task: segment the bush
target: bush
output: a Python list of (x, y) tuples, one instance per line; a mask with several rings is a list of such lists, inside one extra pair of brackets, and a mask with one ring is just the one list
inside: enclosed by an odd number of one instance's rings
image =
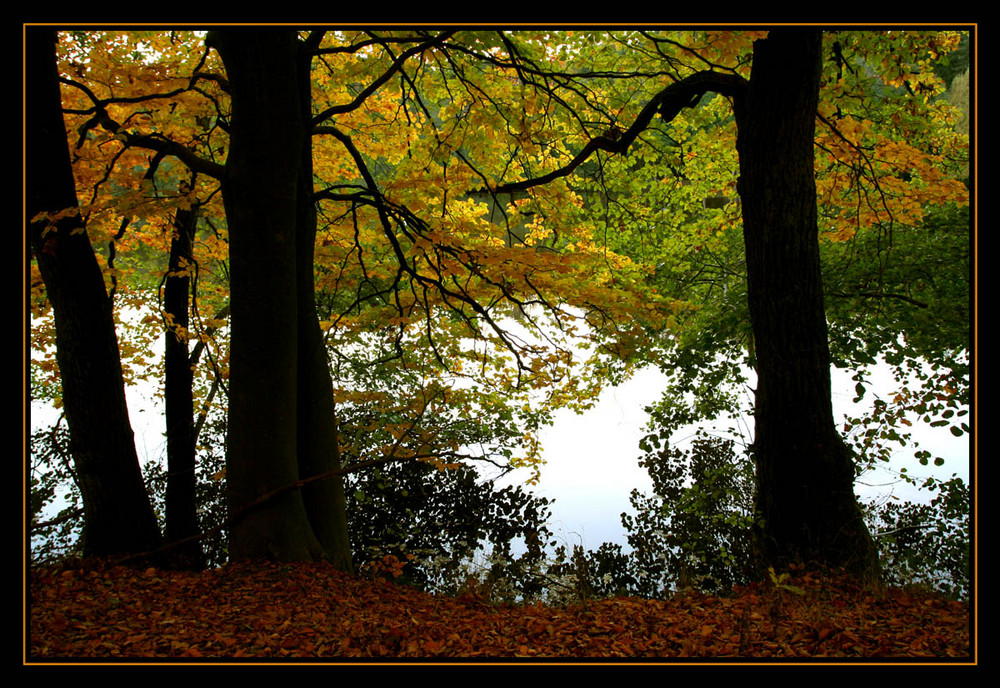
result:
[(902, 502), (890, 500), (871, 507), (870, 518), (881, 550), (883, 570), (888, 584), (895, 586), (919, 586), (956, 599), (968, 600), (970, 590), (970, 537), (969, 526), (971, 507), (969, 488), (961, 478), (955, 477), (947, 481), (929, 480), (924, 486), (937, 494), (927, 503)]

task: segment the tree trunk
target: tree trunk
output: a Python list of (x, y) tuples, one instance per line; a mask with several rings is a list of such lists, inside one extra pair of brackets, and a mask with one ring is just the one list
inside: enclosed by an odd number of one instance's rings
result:
[(303, 140), (309, 134), (301, 113), (296, 56), (297, 42), (294, 30), (238, 29), (210, 33), (209, 40), (223, 58), (231, 90), (232, 114), (229, 154), (222, 188), (230, 236), (231, 326), (229, 423), (227, 442), (227, 482), (230, 513), (238, 517), (230, 531), (231, 559), (265, 558), (289, 561), (324, 559), (326, 555), (309, 522), (300, 489), (288, 491), (247, 511), (242, 510), (259, 497), (299, 480), (298, 455), (298, 295), (296, 272), (297, 197)]
[(773, 30), (767, 39), (756, 41), (748, 91), (735, 100), (740, 168), (739, 191), (742, 203), (748, 279), (749, 306), (755, 343), (757, 376), (754, 452), (757, 468), (757, 509), (763, 523), (758, 536), (763, 565), (783, 566), (794, 561), (847, 568), (875, 582), (878, 578), (877, 553), (854, 495), (854, 468), (851, 453), (835, 429), (831, 403), (830, 362), (820, 268), (813, 146), (820, 78), (821, 32), (807, 29)]
[[(302, 143), (297, 198), (296, 255), (298, 343), (298, 460), (300, 477), (304, 479), (334, 471), (342, 467), (332, 382), (325, 345), (317, 316), (315, 297), (314, 261), (316, 229), (316, 209), (313, 197), (312, 141), (308, 132)], [(340, 475), (312, 483), (302, 490), (309, 519), (332, 564), (345, 571), (353, 570), (347, 522), (343, 479)], [(298, 63), (300, 108), (306, 123), (311, 119), (311, 55), (302, 53)]]
[[(164, 310), (171, 324), (165, 333), (164, 375), (165, 412), (167, 435), (166, 538), (168, 542), (175, 542), (198, 534), (196, 491), (193, 380), (186, 331), (189, 325), (189, 303), (190, 279), (185, 269), (192, 262), (192, 247), (197, 221), (197, 209), (177, 211), (174, 224), (175, 233), (171, 245), (167, 276), (164, 283)], [(204, 565), (200, 542), (193, 539), (179, 549), (171, 552), (170, 557), (174, 567), (199, 569)]]
[[(71, 438), (71, 448), (84, 506), (83, 554), (101, 556), (142, 553), (160, 545), (159, 528), (143, 483), (129, 420), (111, 300), (81, 217), (76, 212), (51, 224), (45, 219), (29, 223), (30, 242), (54, 313), (63, 403)], [(55, 50), (57, 36), (53, 30), (28, 28), (26, 32), (26, 178), (28, 218), (78, 207), (62, 110)]]

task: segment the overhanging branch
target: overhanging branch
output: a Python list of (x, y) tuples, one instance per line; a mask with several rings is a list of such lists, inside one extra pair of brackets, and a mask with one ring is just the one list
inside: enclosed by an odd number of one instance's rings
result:
[(641, 133), (649, 127), (654, 117), (658, 114), (666, 121), (671, 121), (685, 108), (694, 106), (706, 92), (714, 92), (729, 97), (739, 97), (748, 84), (741, 76), (710, 71), (702, 71), (671, 84), (658, 93), (648, 102), (628, 129), (614, 136), (604, 135), (591, 139), (569, 163), (542, 176), (500, 185), (480, 192), (501, 193), (511, 193), (546, 184), (571, 174), (597, 151), (602, 150), (612, 154), (627, 155), (629, 149)]

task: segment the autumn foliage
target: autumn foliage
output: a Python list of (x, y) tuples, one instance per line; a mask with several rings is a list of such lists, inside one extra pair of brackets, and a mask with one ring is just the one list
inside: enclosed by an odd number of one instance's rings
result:
[(626, 659), (647, 661), (686, 659), (915, 658), (956, 661), (971, 658), (968, 606), (925, 593), (891, 590), (882, 595), (867, 592), (842, 577), (795, 571), (773, 576), (771, 581), (737, 588), (727, 597), (684, 592), (666, 599), (613, 598), (563, 606), (489, 604), (472, 589), (456, 598), (430, 595), (379, 577), (373, 580), (348, 576), (325, 564), (235, 564), (198, 573), (129, 568), (91, 563), (32, 572), (29, 657), (34, 661), (148, 658), (179, 660), (226, 660), (432, 658), (443, 660)]
[[(408, 494), (379, 467), (412, 464), (443, 472), (482, 463), (538, 479), (544, 463), (539, 435), (558, 409), (587, 410), (601, 391), (652, 365), (672, 376), (641, 448), (669, 485), (668, 446), (673, 430), (735, 410), (745, 363), (762, 379), (785, 378), (788, 354), (815, 349), (817, 380), (800, 396), (776, 393), (754, 440), (758, 466), (793, 454), (762, 440), (761, 426), (796, 449), (831, 447), (829, 363), (855, 371), (857, 403), (866, 395), (865, 368), (882, 355), (898, 372), (930, 360), (936, 374), (841, 429), (857, 446), (860, 471), (903, 443), (908, 412), (963, 436), (968, 403), (969, 139), (934, 67), (963, 40), (960, 31), (815, 31), (809, 84), (819, 102), (781, 114), (802, 123), (800, 178), (808, 181), (809, 213), (788, 224), (808, 237), (810, 298), (800, 320), (784, 305), (767, 331), (747, 303), (788, 304), (783, 296), (804, 294), (800, 253), (770, 250), (799, 244), (779, 235), (756, 254), (744, 242), (776, 224), (751, 219), (781, 184), (748, 184), (761, 171), (789, 172), (789, 160), (768, 163), (771, 138), (747, 136), (770, 118), (755, 70), (780, 86), (792, 59), (757, 61), (768, 45), (759, 31), (315, 31), (284, 35), (284, 62), (237, 32), (64, 30), (50, 56), (53, 92), (60, 96), (77, 204), (45, 206), (29, 222), (47, 242), (57, 219), (78, 215), (105, 312), (120, 387), (152, 386), (168, 397), (159, 350), (162, 335), (173, 335), (185, 382), (185, 468), (149, 469), (195, 475), (165, 507), (189, 517), (169, 541), (209, 528), (195, 514), (210, 514), (213, 533), (229, 528), (226, 566), (194, 572), (45, 559), (50, 543), (33, 543), (25, 654), (33, 662), (91, 659), (607, 659), (865, 658), (967, 660), (973, 655), (967, 604), (896, 588), (879, 595), (842, 576), (793, 569), (716, 597), (688, 590), (663, 598), (581, 598), (574, 605), (500, 604), (473, 581), (460, 595), (431, 594), (406, 586), (401, 564), (354, 578), (327, 563), (260, 564), (254, 556), (350, 561), (344, 524), (350, 515), (356, 565), (407, 540), (364, 513), (388, 514), (379, 491)], [(107, 408), (67, 392), (68, 360), (93, 360), (70, 336), (58, 344), (53, 293), (37, 265), (47, 245), (38, 241), (29, 270), (31, 399), (60, 407)], [(39, 537), (80, 514), (74, 501), (56, 520), (42, 517), (61, 483), (91, 485), (78, 455), (72, 479), (59, 425), (32, 438), (31, 533)], [(840, 490), (826, 490), (826, 459), (818, 459), (814, 493), (760, 480), (760, 491), (814, 506), (820, 493), (850, 495), (855, 466), (845, 448), (837, 460)], [(243, 103), (269, 102), (244, 56), (268, 54), (276, 96), (271, 120)], [(687, 530), (705, 537), (720, 501), (706, 486), (707, 501), (689, 500)], [(337, 498), (309, 498), (311, 513), (276, 496), (324, 484)], [(788, 417), (793, 397), (818, 401), (815, 430)], [(274, 224), (255, 223), (273, 205), (245, 187), (247, 171), (284, 209)], [(788, 288), (750, 294), (752, 275), (793, 275)], [(84, 555), (147, 552), (153, 545), (95, 548), (94, 536), (82, 539)], [(750, 507), (718, 526), (711, 533), (748, 532)], [(171, 280), (184, 280), (178, 312), (160, 306)], [(820, 346), (811, 347), (790, 324), (827, 322), (831, 332), (808, 326)], [(163, 492), (148, 475), (131, 490), (142, 502)], [(802, 525), (791, 507), (766, 516), (764, 523)], [(425, 525), (431, 545), (445, 541), (440, 518)], [(118, 475), (99, 451), (90, 475)], [(123, 504), (123, 490), (100, 489), (97, 502)], [(264, 370), (279, 382), (240, 387)], [(901, 534), (896, 543), (901, 559), (917, 550)], [(794, 344), (766, 358), (770, 340)], [(267, 123), (246, 133), (247, 112)], [(174, 251), (182, 226), (188, 232), (184, 254)], [(966, 502), (956, 498), (944, 506), (965, 514)], [(843, 532), (828, 518), (821, 532)], [(857, 521), (852, 497), (844, 520)], [(528, 508), (517, 500), (503, 517)], [(139, 473), (134, 446), (126, 462)]]

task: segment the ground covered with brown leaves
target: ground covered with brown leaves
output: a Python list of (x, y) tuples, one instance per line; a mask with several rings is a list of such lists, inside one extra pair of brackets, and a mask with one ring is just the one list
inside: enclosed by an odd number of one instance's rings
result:
[(739, 589), (724, 598), (684, 592), (664, 601), (629, 598), (591, 601), (567, 607), (490, 605), (472, 596), (453, 598), (430, 595), (386, 581), (351, 578), (323, 564), (241, 564), (198, 573), (92, 565), (30, 570), (26, 663), (71, 660), (157, 658), (203, 662), (209, 659), (275, 660), (279, 659), (434, 658), (439, 660), (509, 658), (672, 660), (676, 658), (877, 659), (971, 661), (969, 609), (966, 605), (927, 594), (891, 590), (880, 596), (865, 592), (845, 579), (799, 572), (776, 586), (771, 582)]

